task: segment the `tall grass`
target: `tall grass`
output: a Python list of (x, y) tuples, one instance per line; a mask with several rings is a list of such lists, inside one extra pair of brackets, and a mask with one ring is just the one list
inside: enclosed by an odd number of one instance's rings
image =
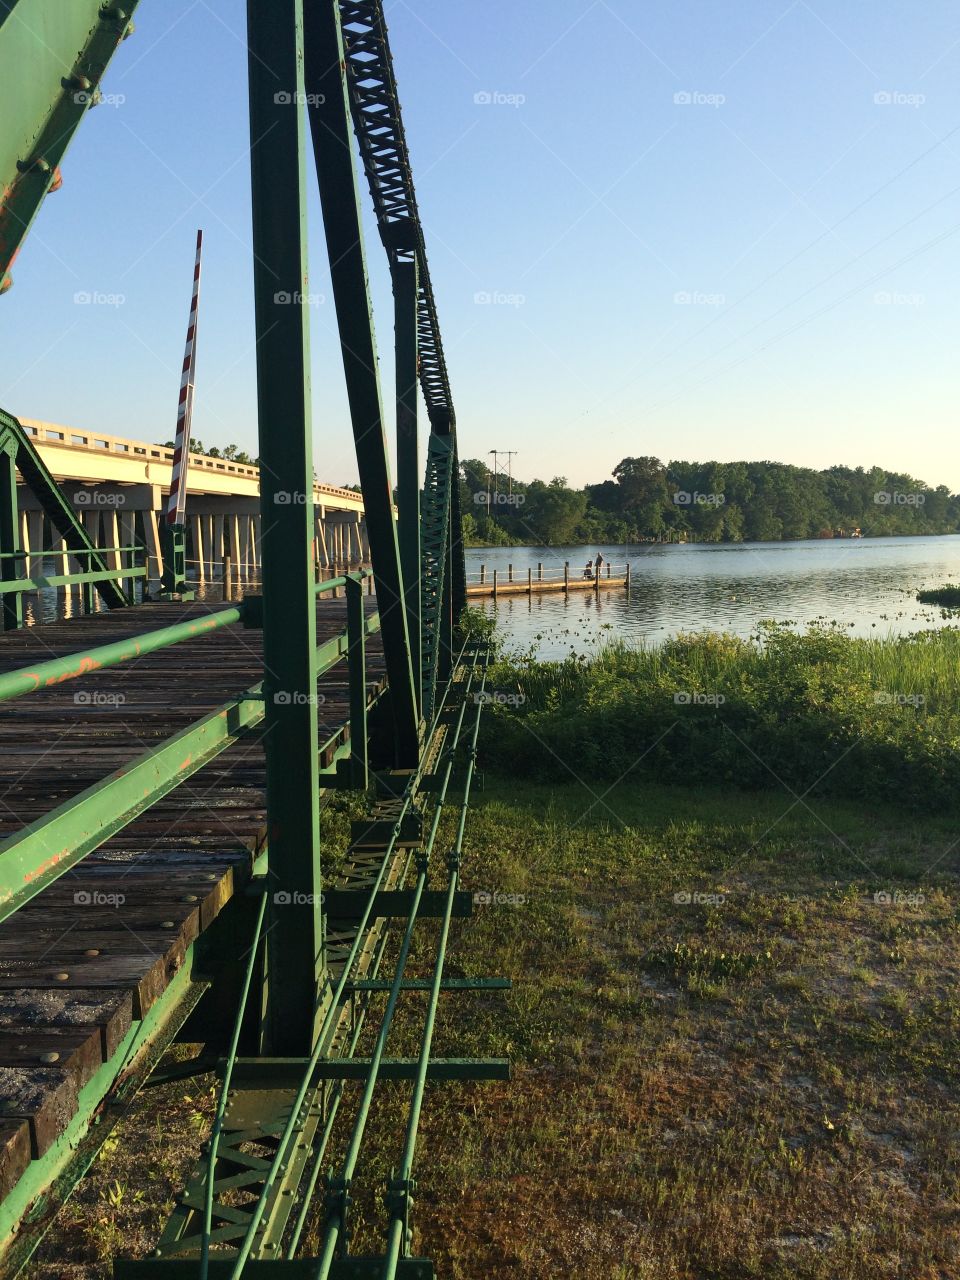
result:
[(614, 643), (594, 657), (540, 663), (531, 656), (500, 660), (491, 673), (498, 696), (484, 730), (495, 769), (528, 776), (615, 779), (627, 773), (650, 774), (664, 781), (759, 786), (785, 786), (800, 795), (807, 791), (886, 799), (917, 807), (952, 808), (960, 794), (960, 631), (949, 629), (889, 639), (853, 639), (837, 627), (815, 627), (802, 634), (769, 624), (748, 640), (721, 633), (687, 634), (655, 648)]

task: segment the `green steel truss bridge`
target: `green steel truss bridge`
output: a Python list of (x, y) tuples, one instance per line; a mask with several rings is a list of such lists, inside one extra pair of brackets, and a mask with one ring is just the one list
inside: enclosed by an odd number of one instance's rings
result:
[[(452, 920), (472, 912), (460, 867), (489, 655), (459, 629), (466, 596), (454, 410), (381, 0), (248, 0), (249, 106), (252, 155), (253, 246), (262, 512), (262, 594), (214, 607), (176, 595), (134, 606), (134, 569), (119, 571), (91, 541), (18, 419), (0, 410), (0, 1015), (0, 1278), (18, 1274), (141, 1087), (215, 1071), (220, 1091), (212, 1130), (149, 1259), (114, 1261), (122, 1280), (433, 1277), (433, 1262), (414, 1255), (415, 1161), (421, 1111), (433, 1082), (506, 1078), (506, 1059), (437, 1057), (433, 1030), (451, 993), (507, 989), (506, 980), (449, 978), (444, 968)], [(9, 288), (12, 264), (47, 196), (61, 185), (60, 163), (114, 56), (122, 59), (139, 0), (0, 0), (0, 282)], [(314, 155), (373, 568), (318, 582), (314, 567), (308, 333), (302, 307), (279, 304), (305, 281), (306, 151)], [(18, 541), (18, 474), (81, 569), (62, 578), (83, 588), (82, 616), (38, 627), (22, 626), (22, 595), (33, 588)], [(355, 156), (360, 156), (392, 278), (395, 309), (398, 519), (394, 514), (359, 201)], [(367, 1127), (378, 1088), (387, 1081), (404, 1083), (406, 1120), (386, 1154), (394, 1172), (380, 1198), (376, 1256), (357, 1257), (350, 1244), (371, 1147)], [(347, 847), (331, 852), (321, 841), (321, 807), (343, 788), (359, 797)], [(415, 991), (419, 1050), (413, 1058), (391, 1056), (391, 1024)], [(406, 965), (418, 923), (436, 922), (432, 971), (412, 977)], [(426, 407), (426, 471), (419, 473), (419, 391)], [(202, 1046), (196, 1056), (166, 1053), (176, 1043)]]

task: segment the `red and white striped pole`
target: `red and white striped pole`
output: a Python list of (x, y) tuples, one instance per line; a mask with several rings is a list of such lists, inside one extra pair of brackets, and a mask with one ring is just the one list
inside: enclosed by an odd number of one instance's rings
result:
[(172, 526), (183, 524), (186, 503), (190, 436), (193, 406), (197, 327), (201, 269), (202, 230), (198, 230), (192, 295), (179, 398), (170, 496), (166, 515), (167, 523)]

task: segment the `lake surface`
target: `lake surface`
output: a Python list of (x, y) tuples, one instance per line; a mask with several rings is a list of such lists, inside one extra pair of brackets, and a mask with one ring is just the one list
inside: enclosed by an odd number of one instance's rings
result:
[(599, 592), (550, 593), (473, 599), (470, 603), (495, 617), (512, 650), (533, 648), (544, 658), (591, 651), (613, 637), (656, 643), (680, 633), (707, 629), (749, 636), (761, 620), (772, 619), (802, 628), (817, 621), (836, 621), (853, 635), (882, 636), (956, 624), (936, 607), (919, 605), (916, 590), (960, 581), (960, 534), (940, 537), (840, 539), (769, 543), (606, 546), (485, 548), (467, 551), (468, 582), (476, 583), (481, 563), (504, 579), (512, 562), (516, 578), (526, 578), (527, 568), (542, 561), (545, 573), (560, 570), (568, 559), (571, 577), (582, 575), (585, 562), (600, 550), (616, 574), (627, 561), (631, 565), (631, 592), (614, 588)]

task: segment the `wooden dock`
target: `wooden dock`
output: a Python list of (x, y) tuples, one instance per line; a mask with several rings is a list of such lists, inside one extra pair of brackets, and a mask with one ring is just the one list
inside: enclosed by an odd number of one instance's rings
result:
[[(82, 1139), (73, 1129), (82, 1089), (104, 1094), (121, 1072), (133, 1073), (149, 1019), (168, 1018), (178, 1026), (189, 1011), (170, 992), (180, 982), (183, 999), (195, 1003), (202, 991), (185, 979), (185, 957), (249, 877), (265, 841), (265, 767), (262, 724), (251, 730), (0, 925), (0, 1194), (10, 1215), (19, 1209), (14, 1191), (31, 1162), (49, 1154), (63, 1163)], [(261, 633), (238, 624), (0, 704), (0, 838), (8, 837), (258, 682), (263, 676)], [(215, 611), (198, 603), (146, 605), (0, 634), (0, 674)], [(319, 746), (347, 740), (349, 708), (346, 662), (319, 678)], [(340, 633), (346, 626), (346, 601), (325, 599), (317, 603), (318, 644)], [(378, 633), (368, 638), (368, 699), (374, 700), (385, 686)]]
[(583, 592), (630, 588), (630, 565), (623, 566), (621, 571), (613, 573), (614, 565), (604, 565), (606, 571), (597, 576), (585, 576), (582, 568), (577, 572), (567, 562), (563, 569), (544, 572), (542, 563), (534, 570), (532, 566), (518, 576), (510, 564), (505, 573), (497, 568), (489, 571), (482, 565), (479, 572), (468, 575), (467, 596), (495, 598), (504, 595)]

